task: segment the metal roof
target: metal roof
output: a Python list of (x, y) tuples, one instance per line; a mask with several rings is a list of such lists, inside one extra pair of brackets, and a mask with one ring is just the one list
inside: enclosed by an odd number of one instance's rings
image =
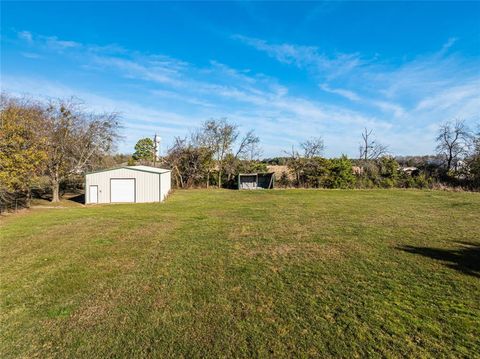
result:
[(242, 176), (247, 176), (264, 175), (271, 175), (276, 173), (274, 172), (256, 172), (254, 173), (240, 173), (237, 175)]
[(138, 170), (144, 171), (157, 173), (161, 173), (170, 172), (171, 170), (154, 167), (141, 165), (136, 165), (138, 166), (126, 166), (121, 168), (124, 168)]
[(86, 173), (86, 175), (103, 172), (111, 171), (121, 169), (126, 169), (140, 171), (159, 174), (164, 173), (171, 172), (171, 170), (142, 165), (138, 165), (136, 166), (124, 166), (107, 169), (95, 171), (90, 172)]

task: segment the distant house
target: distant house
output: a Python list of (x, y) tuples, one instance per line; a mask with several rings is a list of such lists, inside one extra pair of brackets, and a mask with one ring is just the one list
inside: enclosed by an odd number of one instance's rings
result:
[(352, 170), (353, 174), (358, 175), (360, 175), (364, 173), (364, 169), (362, 167), (358, 166), (352, 166)]
[(400, 170), (405, 173), (409, 175), (415, 174), (419, 171), (417, 167), (410, 166), (412, 167), (401, 167)]
[(89, 173), (85, 176), (85, 204), (106, 203), (133, 203), (162, 202), (171, 190), (171, 170), (147, 166), (124, 166), (124, 167), (108, 169)]

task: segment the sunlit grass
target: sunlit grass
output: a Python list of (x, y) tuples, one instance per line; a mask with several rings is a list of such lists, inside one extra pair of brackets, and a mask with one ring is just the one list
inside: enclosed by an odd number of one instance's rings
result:
[(439, 357), (456, 356), (473, 357), (480, 352), (480, 234), (480, 194), (389, 190), (361, 191), (316, 191), (312, 190), (260, 191), (177, 191), (163, 204), (113, 205), (34, 210), (30, 213), (0, 219), (1, 323), (0, 357), (7, 357), (182, 357), (290, 357), (295, 356), (378, 357)]

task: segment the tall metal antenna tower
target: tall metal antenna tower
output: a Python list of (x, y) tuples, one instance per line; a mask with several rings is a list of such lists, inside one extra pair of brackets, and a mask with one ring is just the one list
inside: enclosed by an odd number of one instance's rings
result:
[(154, 139), (154, 162), (155, 162), (160, 159), (161, 153), (161, 139), (155, 132)]

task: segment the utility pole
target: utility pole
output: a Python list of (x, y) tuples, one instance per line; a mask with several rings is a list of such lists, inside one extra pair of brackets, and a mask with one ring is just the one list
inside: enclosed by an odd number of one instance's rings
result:
[(154, 160), (154, 168), (156, 163), (156, 162), (159, 158), (158, 153), (159, 155), (159, 149), (161, 138), (156, 134), (155, 133), (154, 140), (154, 152), (153, 156)]

